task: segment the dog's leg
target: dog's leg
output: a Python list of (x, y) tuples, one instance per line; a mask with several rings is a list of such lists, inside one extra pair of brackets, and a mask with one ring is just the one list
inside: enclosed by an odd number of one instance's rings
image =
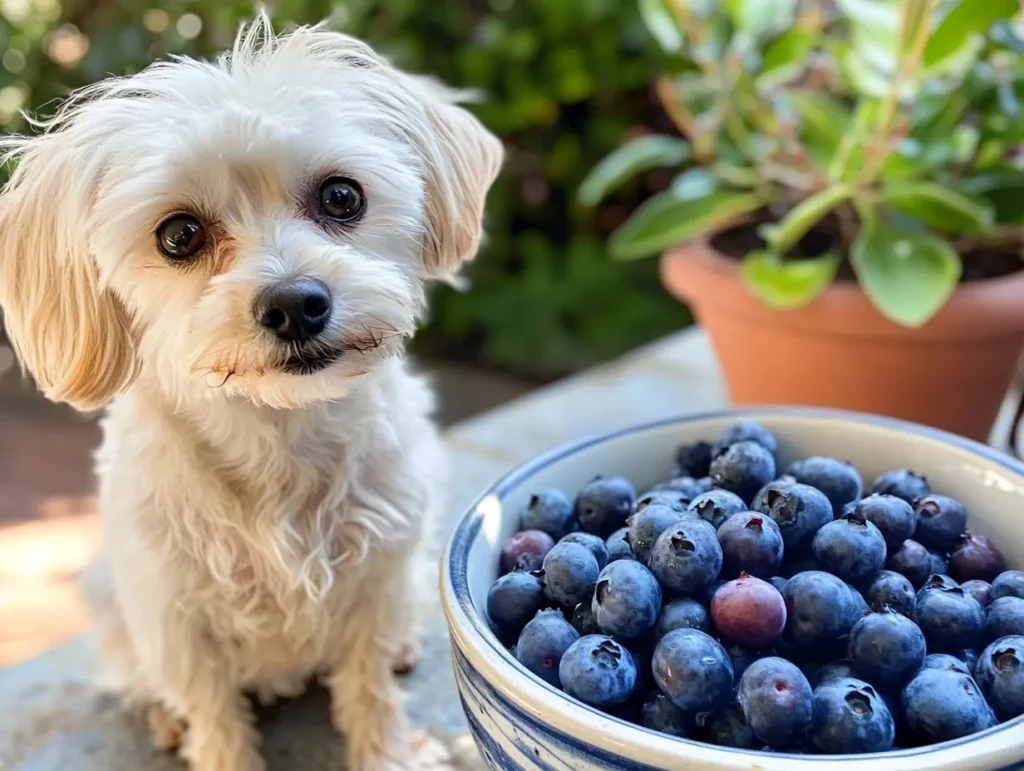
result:
[(343, 656), (329, 674), (327, 684), (331, 693), (333, 723), (347, 739), (349, 771), (412, 771), (414, 766), (411, 760), (401, 694), (392, 671), (403, 642), (407, 639), (401, 614), (404, 607), (404, 595), (409, 589), (400, 556), (396, 556), (395, 572), (388, 577), (377, 573), (367, 580), (366, 596), (373, 599), (356, 605), (356, 612), (345, 620), (344, 638), (338, 649)]
[(171, 587), (135, 570), (131, 588), (119, 592), (125, 619), (135, 650), (140, 678), (168, 709), (169, 713), (180, 717), (187, 725), (180, 753), (189, 761), (192, 771), (263, 771), (264, 763), (258, 751), (258, 738), (251, 709), (234, 678), (234, 669), (225, 648), (214, 641), (201, 618), (182, 610)]

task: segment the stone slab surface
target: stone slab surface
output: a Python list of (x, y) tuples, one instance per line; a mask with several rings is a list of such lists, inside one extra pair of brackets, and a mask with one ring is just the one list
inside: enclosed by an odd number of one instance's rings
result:
[[(685, 332), (670, 337), (605, 366), (584, 372), (450, 428), (446, 433), (453, 471), (449, 505), (440, 529), (446, 537), (465, 508), (486, 486), (521, 462), (560, 443), (582, 436), (668, 415), (719, 407), (725, 404), (724, 390), (706, 338), (700, 332)], [(125, 715), (111, 699), (97, 693), (90, 684), (93, 661), (89, 637), (83, 635), (25, 663), (0, 671), (0, 771), (182, 771), (182, 762), (152, 749), (142, 722)], [(480, 767), (467, 735), (450, 669), (446, 626), (436, 593), (427, 614), (424, 660), (406, 681), (412, 722), (445, 742), (452, 760), (439, 765), (424, 759), (422, 769), (476, 769)], [(269, 771), (338, 771), (343, 765), (343, 746), (327, 721), (326, 695), (316, 690), (305, 697), (281, 704), (260, 716)], [(434, 550), (435, 560), (442, 549), (439, 541)]]

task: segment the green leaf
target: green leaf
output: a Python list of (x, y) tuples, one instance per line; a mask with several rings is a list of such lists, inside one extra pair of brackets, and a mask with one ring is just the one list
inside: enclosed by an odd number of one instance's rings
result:
[(742, 275), (748, 287), (769, 307), (780, 309), (794, 309), (804, 306), (831, 284), (841, 259), (837, 253), (830, 252), (815, 258), (787, 260), (780, 259), (774, 252), (758, 251), (747, 255), (742, 266)]
[(785, 30), (792, 26), (797, 0), (729, 0), (724, 4), (737, 30), (748, 35), (755, 40)]
[(717, 189), (717, 178), (715, 173), (710, 169), (703, 167), (697, 167), (687, 170), (678, 175), (671, 184), (671, 191), (678, 200), (692, 200), (709, 196)]
[(961, 0), (942, 20), (938, 26), (932, 33), (924, 51), (923, 60), (925, 67), (931, 68), (956, 55), (978, 35), (987, 33), (996, 21), (1012, 18), (1019, 10), (1019, 0)]
[(962, 272), (962, 265), (958, 254), (948, 241), (932, 235), (907, 231), (888, 223), (879, 221), (862, 228), (851, 249), (851, 262), (862, 288), (880, 313), (896, 323), (910, 327), (919, 327), (935, 315), (955, 290)]
[(670, 190), (653, 197), (640, 206), (609, 240), (609, 251), (615, 259), (630, 260), (650, 256), (721, 226), (738, 216), (761, 208), (763, 202), (758, 196), (748, 193), (720, 191), (701, 198), (681, 198)]
[(883, 200), (894, 210), (942, 231), (951, 232), (971, 232), (988, 228), (994, 221), (994, 213), (990, 207), (953, 190), (933, 182), (922, 181), (918, 182), (894, 183), (883, 187)]
[(816, 163), (823, 167), (827, 168), (849, 125), (851, 117), (848, 109), (839, 101), (827, 93), (803, 89), (787, 91), (786, 96), (789, 102), (800, 118), (800, 134)]
[(632, 177), (654, 168), (676, 166), (686, 161), (690, 155), (688, 143), (681, 138), (664, 135), (649, 135), (630, 141), (608, 155), (594, 167), (580, 185), (577, 195), (579, 202), (586, 206), (593, 206)]
[(780, 254), (785, 254), (794, 248), (801, 239), (831, 211), (850, 197), (854, 188), (845, 184), (836, 184), (804, 200), (790, 211), (778, 224), (761, 227), (761, 234), (772, 248)]
[(772, 84), (781, 82), (797, 75), (804, 70), (817, 39), (817, 34), (811, 30), (793, 29), (784, 33), (772, 41), (765, 52), (761, 68), (761, 73), (756, 80), (760, 84)]
[(966, 194), (986, 200), (994, 209), (996, 222), (1006, 224), (1024, 225), (1024, 170), (1013, 168), (999, 168), (984, 172), (963, 180), (958, 189)]
[(640, 14), (649, 32), (666, 52), (673, 53), (680, 51), (683, 45), (683, 37), (675, 18), (666, 4), (665, 0), (638, 0)]
[(879, 102), (872, 99), (862, 98), (858, 102), (851, 120), (839, 144), (828, 168), (829, 178), (833, 180), (852, 180), (861, 173), (864, 163), (864, 146), (869, 140), (878, 115)]

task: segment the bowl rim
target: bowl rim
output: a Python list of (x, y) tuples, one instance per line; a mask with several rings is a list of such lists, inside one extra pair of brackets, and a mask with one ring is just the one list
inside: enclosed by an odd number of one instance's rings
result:
[[(977, 455), (1017, 475), (1024, 483), (1024, 462), (990, 446), (938, 429), (885, 416), (819, 407), (766, 405), (728, 408), (694, 412), (632, 424), (562, 443), (516, 466), (478, 495), (460, 518), (445, 547), (440, 565), (442, 604), (453, 642), (490, 684), (518, 708), (556, 730), (575, 737), (572, 731), (585, 725), (588, 735), (606, 737), (605, 751), (641, 744), (659, 758), (708, 763), (717, 768), (783, 768), (794, 771), (821, 767), (822, 763), (860, 763), (865, 770), (907, 768), (899, 762), (913, 760), (916, 771), (937, 768), (963, 769), (979, 767), (987, 760), (1014, 765), (1024, 760), (1024, 716), (962, 738), (924, 747), (860, 755), (806, 755), (764, 752), (711, 745), (694, 740), (670, 737), (605, 713), (577, 701), (542, 680), (530, 676), (495, 637), (482, 613), (474, 605), (468, 587), (468, 554), (482, 526), (481, 504), (490, 497), (502, 498), (543, 469), (572, 454), (625, 436), (676, 425), (731, 418), (748, 420), (793, 418), (824, 422), (835, 421), (879, 427), (902, 433), (909, 433)], [(954, 749), (957, 759), (948, 757)], [(971, 744), (968, 752), (958, 751)]]

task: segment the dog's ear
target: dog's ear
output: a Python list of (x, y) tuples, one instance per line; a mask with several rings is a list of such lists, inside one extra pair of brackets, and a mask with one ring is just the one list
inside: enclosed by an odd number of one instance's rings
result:
[(412, 133), (411, 140), (424, 159), (426, 194), (425, 208), (426, 220), (422, 257), (426, 274), (443, 279), (457, 271), (461, 263), (475, 256), (481, 241), (485, 200), (489, 189), (500, 170), (504, 154), (502, 143), (468, 111), (459, 105), (461, 94), (427, 78), (408, 76), (412, 89), (426, 107), (426, 131)]
[(84, 411), (99, 408), (130, 383), (138, 369), (128, 317), (121, 304), (103, 284), (89, 247), (92, 202), (100, 167), (72, 124), (35, 137), (7, 137), (2, 142), (5, 157), (18, 163), (0, 198), (0, 302), (9, 336), (24, 368), (30, 371), (43, 393), (51, 400), (66, 402)]

